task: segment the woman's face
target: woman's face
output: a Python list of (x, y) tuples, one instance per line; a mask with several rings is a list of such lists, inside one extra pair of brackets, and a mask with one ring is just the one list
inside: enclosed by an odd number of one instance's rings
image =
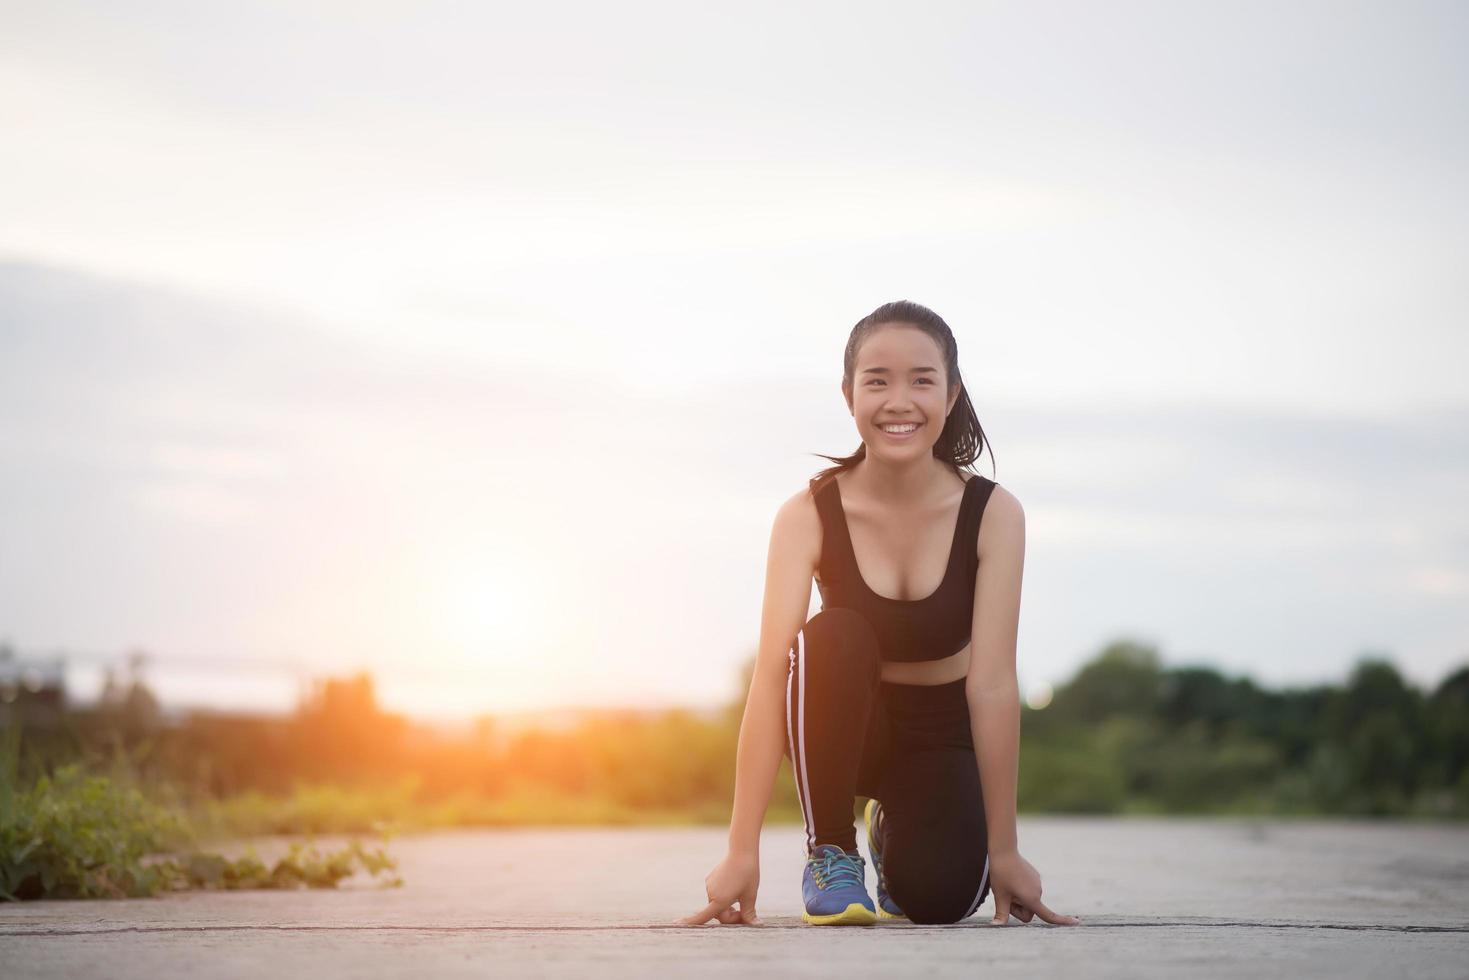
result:
[[(941, 349), (936, 341), (923, 331), (909, 324), (885, 324), (869, 335), (858, 351), (851, 391), (844, 393), (868, 453), (899, 459), (930, 455), (960, 391), (957, 386), (949, 393)], [(912, 426), (911, 431), (888, 431)]]

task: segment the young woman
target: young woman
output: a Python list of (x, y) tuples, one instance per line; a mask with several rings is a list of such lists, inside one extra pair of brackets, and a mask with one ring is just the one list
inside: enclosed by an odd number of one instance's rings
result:
[[(1017, 851), (1016, 786), (1020, 714), (1015, 659), (1024, 547), (1024, 516), (1017, 498), (992, 481), (966, 470), (984, 448), (985, 437), (959, 377), (956, 341), (944, 319), (917, 303), (886, 303), (854, 326), (845, 350), (842, 391), (863, 443), (853, 456), (837, 459), (778, 509), (770, 540), (759, 650), (739, 736), (735, 793), (727, 856), (706, 876), (707, 905), (682, 923), (758, 924), (759, 834), (783, 753), (791, 759), (806, 830), (802, 919), (813, 924), (869, 924), (879, 917), (948, 924), (971, 916), (991, 891), (995, 899), (994, 925), (1038, 917), (1055, 925), (1080, 922), (1042, 904), (1040, 874)], [(856, 796), (866, 797), (866, 837), (874, 870), (877, 903), (867, 894), (864, 862), (857, 848), (853, 808)], [(807, 620), (812, 576), (821, 588), (822, 611)]]

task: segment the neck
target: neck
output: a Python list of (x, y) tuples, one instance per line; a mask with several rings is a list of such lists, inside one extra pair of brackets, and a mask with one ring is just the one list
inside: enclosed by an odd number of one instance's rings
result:
[(952, 468), (930, 454), (924, 458), (896, 463), (873, 456), (870, 452), (853, 469), (853, 475), (865, 495), (880, 502), (908, 502), (927, 499), (942, 491)]

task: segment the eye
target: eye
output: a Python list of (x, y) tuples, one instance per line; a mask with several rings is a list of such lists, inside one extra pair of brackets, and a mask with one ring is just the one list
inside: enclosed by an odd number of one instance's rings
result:
[(934, 384), (934, 381), (930, 378), (924, 377), (917, 380), (923, 381), (930, 385)]

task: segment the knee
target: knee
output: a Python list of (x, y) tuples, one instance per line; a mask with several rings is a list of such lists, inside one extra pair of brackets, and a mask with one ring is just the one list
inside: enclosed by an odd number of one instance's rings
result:
[[(891, 828), (884, 851), (883, 874), (887, 888), (893, 899), (912, 922), (923, 924), (943, 924), (957, 922), (973, 914), (988, 893), (988, 860), (981, 843), (978, 852), (959, 846), (935, 847), (931, 839), (914, 840), (911, 835), (891, 832)], [(957, 841), (975, 840), (974, 834), (940, 834), (941, 839)]]
[(970, 879), (955, 875), (934, 874), (921, 878), (900, 873), (891, 874), (884, 868), (886, 883), (889, 892), (904, 914), (915, 924), (949, 924), (956, 923), (973, 914), (988, 892), (987, 882), (981, 885)]
[(823, 662), (844, 661), (849, 666), (865, 666), (876, 670), (880, 664), (880, 650), (876, 635), (869, 622), (855, 610), (830, 606), (808, 620), (799, 632), (793, 658), (798, 650), (803, 651), (809, 662), (816, 658)]

